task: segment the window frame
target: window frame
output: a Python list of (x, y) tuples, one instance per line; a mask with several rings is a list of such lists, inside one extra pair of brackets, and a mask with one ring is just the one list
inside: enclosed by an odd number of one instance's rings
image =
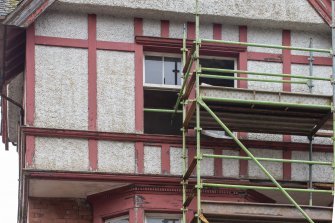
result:
[[(183, 83), (183, 79), (181, 80), (181, 84), (179, 85), (158, 84), (146, 83), (145, 76), (145, 70), (146, 72), (145, 65), (145, 57), (148, 56), (153, 56), (160, 57), (165, 58), (163, 57), (179, 58), (182, 64), (182, 55), (180, 54), (169, 53), (159, 52), (153, 52), (147, 51), (149, 52), (144, 52), (143, 63), (143, 87), (155, 87), (176, 89), (180, 89)], [(200, 57), (203, 59), (207, 59), (222, 60), (229, 60), (234, 62), (234, 70), (237, 70), (238, 62), (238, 58), (234, 57), (227, 57), (213, 56), (205, 55)], [(234, 88), (237, 88), (238, 84), (238, 80), (234, 80)], [(236, 73), (234, 73), (234, 77), (238, 77)], [(164, 64), (163, 62), (163, 66), (162, 70), (164, 70)], [(182, 71), (183, 67), (181, 67)], [(164, 77), (165, 76), (161, 77), (164, 78)], [(164, 80), (161, 81), (164, 82)]]
[(115, 217), (112, 216), (103, 218), (103, 223), (105, 223), (105, 222), (110, 220), (115, 221), (122, 220), (126, 218), (128, 219), (128, 223), (130, 222), (130, 218), (129, 214), (126, 214), (126, 213), (122, 215), (113, 216)]
[(180, 223), (182, 222), (182, 216), (179, 214), (163, 213), (152, 213), (148, 212), (150, 213), (145, 213), (144, 223), (148, 223), (148, 218), (152, 217), (153, 218), (165, 218), (174, 219), (178, 219)]
[[(181, 79), (181, 84), (179, 85), (164, 84), (164, 76), (163, 74), (162, 78), (162, 82), (163, 84), (159, 84), (147, 83), (146, 82), (145, 76), (146, 78), (145, 71), (146, 71), (145, 64), (145, 60), (146, 56), (147, 56), (163, 57), (161, 58), (167, 57), (172, 58), (176, 58), (180, 59), (181, 67), (180, 75), (182, 75), (182, 55), (180, 54), (166, 53), (148, 52), (144, 52), (143, 63), (143, 87), (158, 87), (165, 88), (180, 89), (182, 84), (183, 84), (183, 79)], [(163, 60), (162, 72), (164, 72), (164, 58)]]
[[(234, 61), (234, 70), (238, 70), (237, 69), (238, 58), (232, 57), (224, 57), (214, 56), (210, 56), (204, 55), (206, 56), (202, 56), (201, 59), (207, 59), (222, 60), (227, 60)], [(234, 81), (234, 87), (232, 88), (237, 88), (238, 84), (238, 80), (234, 79), (236, 80), (232, 80)], [(237, 73), (234, 73), (234, 77), (237, 77)]]

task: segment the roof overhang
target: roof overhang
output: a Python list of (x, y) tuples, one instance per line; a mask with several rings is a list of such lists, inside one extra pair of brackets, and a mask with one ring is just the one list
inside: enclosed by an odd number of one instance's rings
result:
[(0, 86), (2, 86), (24, 70), (25, 58), (25, 40), (26, 42), (25, 33), (25, 29), (19, 28), (20, 27), (7, 26), (0, 24)]
[(9, 25), (13, 26), (22, 27), (26, 28), (27, 27), (36, 20), (36, 18), (44, 12), (55, 0), (24, 0), (12, 13), (8, 15), (4, 22), (5, 25)]
[(331, 8), (332, 8), (331, 4), (331, 0), (308, 0), (308, 1), (318, 13), (325, 21), (328, 25), (331, 25), (332, 21)]

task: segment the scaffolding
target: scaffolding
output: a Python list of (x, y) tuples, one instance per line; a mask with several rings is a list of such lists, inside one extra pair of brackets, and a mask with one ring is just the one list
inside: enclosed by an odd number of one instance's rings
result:
[[(313, 48), (312, 39), (308, 48), (243, 42), (237, 42), (221, 40), (201, 39), (199, 33), (199, 0), (196, 0), (195, 21), (195, 39), (191, 49), (187, 49), (185, 25), (182, 50), (183, 72), (183, 81), (174, 110), (160, 109), (145, 109), (145, 111), (155, 112), (182, 113), (183, 117), (182, 136), (182, 150), (183, 168), (182, 185), (183, 195), (182, 199), (183, 203), (182, 211), (183, 215), (183, 223), (186, 223), (186, 214), (192, 199), (196, 197), (197, 210), (196, 217), (197, 223), (208, 222), (202, 211), (202, 204), (201, 193), (204, 188), (226, 188), (246, 190), (250, 189), (280, 191), (288, 200), (304, 217), (309, 223), (314, 223), (313, 219), (304, 210), (292, 197), (288, 192), (300, 192), (309, 194), (309, 205), (312, 206), (312, 193), (324, 193), (334, 195), (333, 190), (322, 190), (313, 188), (312, 175), (312, 165), (332, 166), (333, 170), (333, 180), (335, 180), (335, 134), (335, 115), (334, 111), (335, 99), (335, 55), (335, 37), (334, 0), (332, 0), (332, 49), (323, 49)], [(311, 112), (322, 117), (315, 123), (302, 123), (307, 126), (305, 130), (295, 127), (286, 127), (281, 131), (274, 129), (271, 133), (294, 135), (303, 135), (309, 138), (309, 160), (280, 159), (255, 157), (233, 132), (236, 131), (248, 131), (252, 123), (246, 127), (238, 123), (230, 122), (231, 129), (223, 120), (219, 114), (227, 106), (244, 107), (248, 106), (254, 108), (258, 106), (264, 110), (273, 112), (276, 108), (276, 115), (289, 109), (301, 114), (305, 112)], [(200, 50), (203, 44), (223, 44), (229, 46), (238, 46), (253, 47), (310, 52), (309, 60), (310, 70), (310, 75), (259, 72), (201, 67), (200, 60)], [(228, 97), (210, 96), (202, 95), (201, 78), (206, 78), (255, 82), (288, 83), (308, 86), (312, 96), (313, 81), (322, 81), (331, 83), (333, 94), (328, 103), (301, 103), (285, 101), (274, 101)], [(247, 185), (207, 183), (201, 175), (201, 162), (203, 158), (220, 159), (249, 160), (253, 161), (274, 185), (273, 187), (263, 186), (251, 186)], [(213, 126), (214, 122), (244, 151), (247, 156), (218, 155), (202, 153), (201, 148), (201, 132), (203, 127)], [(294, 163), (309, 165), (309, 177), (308, 188), (284, 188), (264, 166), (260, 161), (267, 162)], [(313, 138), (316, 133), (325, 123), (332, 119), (333, 162), (313, 161), (312, 156)], [(333, 58), (332, 76), (328, 78), (313, 76), (313, 52), (329, 54)], [(193, 125), (189, 124), (193, 118), (196, 137), (196, 154), (194, 158), (187, 156), (187, 131)], [(194, 193), (188, 194), (187, 192), (189, 179), (195, 170), (196, 184), (194, 188)], [(281, 80), (249, 77), (254, 75), (264, 77), (275, 77)], [(205, 111), (207, 116), (204, 125), (200, 121)], [(268, 128), (261, 126), (260, 132), (267, 133)], [(234, 76), (214, 75), (213, 72), (220, 74), (237, 74)], [(288, 121), (292, 119), (282, 114), (281, 119)], [(195, 88), (195, 98), (190, 98), (191, 92)], [(208, 124), (209, 117), (215, 121)], [(188, 166), (188, 158), (193, 160)], [(248, 74), (248, 77), (241, 76), (241, 74)], [(183, 109), (179, 110), (181, 104)]]

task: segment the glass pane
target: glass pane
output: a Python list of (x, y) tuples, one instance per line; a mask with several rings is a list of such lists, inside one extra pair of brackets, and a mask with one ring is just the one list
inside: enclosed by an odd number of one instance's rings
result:
[(163, 84), (162, 79), (163, 81), (163, 73), (162, 75), (163, 66), (162, 57), (146, 56), (145, 59), (145, 83), (159, 84)]
[(171, 58), (165, 57), (164, 60), (164, 72), (165, 84), (170, 85), (180, 85), (181, 81), (181, 66), (180, 59), (178, 58)]
[(113, 218), (105, 220), (105, 223), (129, 223), (129, 219), (128, 216), (122, 216), (124, 217)]
[(175, 219), (163, 218), (147, 218), (147, 223), (180, 223), (179, 219)]
[[(234, 61), (230, 60), (226, 60), (208, 59), (200, 59), (200, 63), (202, 67), (211, 68), (231, 69), (232, 71), (234, 68)], [(234, 87), (234, 80), (228, 79), (218, 79), (204, 78), (200, 78), (200, 82), (202, 85), (202, 83), (210, 85), (217, 86)], [(235, 73), (222, 73), (206, 71), (206, 74), (216, 75), (229, 76), (233, 77)]]

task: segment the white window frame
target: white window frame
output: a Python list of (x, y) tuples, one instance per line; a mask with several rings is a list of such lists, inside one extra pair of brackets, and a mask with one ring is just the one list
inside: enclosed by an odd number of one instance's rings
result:
[(104, 223), (107, 223), (109, 221), (117, 221), (121, 220), (128, 219), (128, 223), (129, 223), (129, 215), (121, 215), (123, 216), (115, 217), (109, 217), (103, 220)]
[[(145, 76), (145, 57), (148, 56), (155, 56), (164, 58), (165, 57), (180, 58), (180, 59), (182, 63), (182, 57), (180, 54), (166, 53), (146, 52), (144, 52), (143, 63), (143, 86), (146, 87), (154, 87), (165, 88), (180, 89), (182, 84), (183, 84), (183, 78), (181, 81), (181, 85), (174, 85), (160, 84), (156, 84), (146, 83)], [(234, 70), (237, 70), (237, 58), (229, 57), (209, 56), (201, 56), (202, 59), (206, 59), (225, 60), (229, 60), (234, 61)], [(234, 80), (234, 88), (237, 88), (237, 80)], [(162, 72), (164, 73), (164, 63), (163, 61)], [(164, 83), (164, 75), (162, 77), (162, 83)], [(238, 76), (236, 75), (238, 74), (234, 73), (234, 77)], [(181, 73), (183, 68), (184, 67), (181, 67)]]
[(181, 63), (181, 71), (180, 71), (182, 74), (182, 59), (180, 54), (162, 53), (156, 53), (150, 52), (146, 53), (145, 51), (143, 59), (143, 86), (146, 87), (156, 87), (165, 88), (180, 89), (182, 84), (183, 84), (183, 80), (181, 80), (181, 85), (174, 85), (162, 84), (158, 84), (146, 83), (145, 76), (146, 76), (145, 73), (146, 69), (145, 68), (145, 57), (147, 56), (151, 56), (162, 57), (163, 59), (162, 74), (162, 83), (164, 83), (164, 57), (175, 58), (176, 58), (180, 59)]
[(148, 223), (148, 218), (157, 218), (174, 219), (178, 219), (180, 223), (182, 222), (182, 216), (179, 214), (172, 214), (168, 213), (170, 214), (164, 213), (145, 213), (145, 223)]

